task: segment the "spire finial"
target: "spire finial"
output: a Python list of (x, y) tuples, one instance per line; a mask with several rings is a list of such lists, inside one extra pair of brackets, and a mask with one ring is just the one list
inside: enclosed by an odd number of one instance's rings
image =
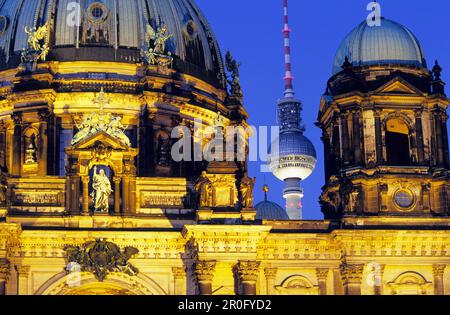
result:
[(265, 195), (264, 199), (266, 203), (268, 201), (268, 197), (269, 187), (266, 183), (263, 187), (263, 191)]
[(294, 78), (292, 74), (291, 52), (290, 41), (290, 37), (291, 29), (289, 28), (288, 7), (288, 0), (284, 0), (284, 30), (283, 28), (284, 37), (285, 71), (285, 75), (284, 79), (285, 83), (285, 91), (284, 93), (286, 98), (293, 98), (295, 94), (294, 92), (293, 83)]

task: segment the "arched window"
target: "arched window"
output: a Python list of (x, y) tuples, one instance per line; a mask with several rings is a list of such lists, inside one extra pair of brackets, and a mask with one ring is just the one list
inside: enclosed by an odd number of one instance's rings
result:
[(385, 140), (387, 160), (388, 165), (400, 166), (411, 165), (411, 155), (410, 144), (409, 129), (406, 123), (399, 119), (395, 118), (387, 121), (386, 126)]

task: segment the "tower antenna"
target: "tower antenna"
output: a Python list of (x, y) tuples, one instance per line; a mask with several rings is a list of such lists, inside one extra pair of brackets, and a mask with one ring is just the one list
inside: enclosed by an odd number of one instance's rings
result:
[(284, 78), (285, 84), (285, 89), (284, 96), (287, 98), (293, 98), (295, 94), (294, 92), (293, 83), (294, 78), (292, 74), (291, 51), (290, 41), (290, 37), (291, 29), (289, 28), (288, 5), (288, 0), (284, 0), (284, 27), (283, 31), (284, 37), (284, 45), (285, 67), (285, 74)]

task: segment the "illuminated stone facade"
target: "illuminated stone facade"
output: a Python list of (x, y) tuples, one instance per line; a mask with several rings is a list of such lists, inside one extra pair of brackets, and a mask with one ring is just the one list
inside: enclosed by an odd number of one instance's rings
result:
[[(326, 221), (255, 221), (255, 212), (248, 199), (243, 203), (243, 182), (249, 182), (246, 162), (175, 162), (170, 159), (171, 131), (179, 125), (193, 129), (195, 119), (202, 119), (202, 129), (217, 125), (219, 112), (223, 126), (248, 126), (236, 76), (232, 92), (228, 92), (224, 80), (224, 69), (217, 45), (206, 22), (191, 1), (183, 0), (180, 8), (193, 16), (184, 26), (153, 0), (135, 2), (148, 4), (144, 20), (148, 22), (149, 7), (161, 11), (173, 38), (166, 48), (172, 52), (173, 66), (140, 62), (138, 34), (145, 34), (144, 29), (126, 30), (124, 15), (107, 14), (118, 8), (96, 4), (83, 9), (83, 22), (78, 36), (62, 26), (61, 7), (51, 0), (48, 8), (28, 7), (49, 22), (49, 33), (44, 40), (51, 48), (46, 61), (37, 60), (20, 63), (18, 53), (26, 42), (26, 35), (18, 28), (15, 45), (2, 43), (5, 56), (0, 77), (0, 165), (2, 169), (0, 221), (0, 294), (17, 295), (156, 294), (450, 294), (450, 239), (448, 159), (448, 141), (444, 123), (448, 100), (440, 89), (443, 83), (434, 76), (432, 82), (434, 94), (394, 76), (369, 96), (361, 92), (336, 92), (332, 86), (333, 102), (327, 94), (321, 105), (320, 125), (323, 129), (327, 156), (327, 184), (322, 200)], [(407, 132), (411, 140), (410, 155), (412, 165), (397, 167), (389, 164), (385, 130)], [(104, 112), (120, 118), (130, 145), (108, 128), (97, 130), (72, 143), (74, 136), (83, 130), (83, 117)], [(94, 167), (102, 168), (110, 181), (112, 192), (108, 197), (108, 212), (95, 211)], [(431, 80), (428, 73), (411, 70), (411, 75)], [(26, 18), (35, 14), (18, 14), (22, 24), (33, 23)], [(199, 143), (200, 135), (193, 135), (192, 144)], [(200, 206), (197, 201), (203, 191), (205, 198)]]

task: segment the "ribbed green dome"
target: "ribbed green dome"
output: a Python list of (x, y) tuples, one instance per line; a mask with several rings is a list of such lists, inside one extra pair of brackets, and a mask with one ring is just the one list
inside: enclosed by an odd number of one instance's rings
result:
[(256, 219), (259, 220), (289, 220), (289, 217), (286, 211), (279, 205), (273, 202), (265, 200), (265, 201), (258, 203), (255, 207), (257, 214)]
[(402, 25), (391, 20), (382, 18), (381, 22), (381, 26), (369, 26), (365, 20), (347, 35), (341, 44), (336, 54), (333, 65), (333, 75), (341, 71), (346, 57), (348, 57), (350, 63), (354, 66), (384, 65), (388, 64), (421, 68), (426, 67), (425, 57), (423, 51), (419, 42), (412, 32)]
[[(173, 35), (167, 42), (167, 50), (171, 52), (175, 59), (174, 66), (177, 70), (217, 84), (224, 84), (224, 67), (218, 43), (208, 22), (193, 0), (87, 0), (81, 1), (65, 0), (55, 1), (27, 0), (23, 1), (13, 0), (2, 0), (0, 4), (0, 68), (14, 68), (20, 63), (20, 52), (27, 44), (27, 36), (25, 27), (38, 27), (48, 23), (50, 29), (46, 39), (50, 48), (49, 60), (68, 61), (112, 61), (134, 63), (141, 61), (141, 49), (146, 39), (147, 24), (149, 24), (155, 29), (165, 24), (169, 33)], [(76, 3), (82, 3), (80, 8), (81, 18), (78, 24), (76, 17)]]

